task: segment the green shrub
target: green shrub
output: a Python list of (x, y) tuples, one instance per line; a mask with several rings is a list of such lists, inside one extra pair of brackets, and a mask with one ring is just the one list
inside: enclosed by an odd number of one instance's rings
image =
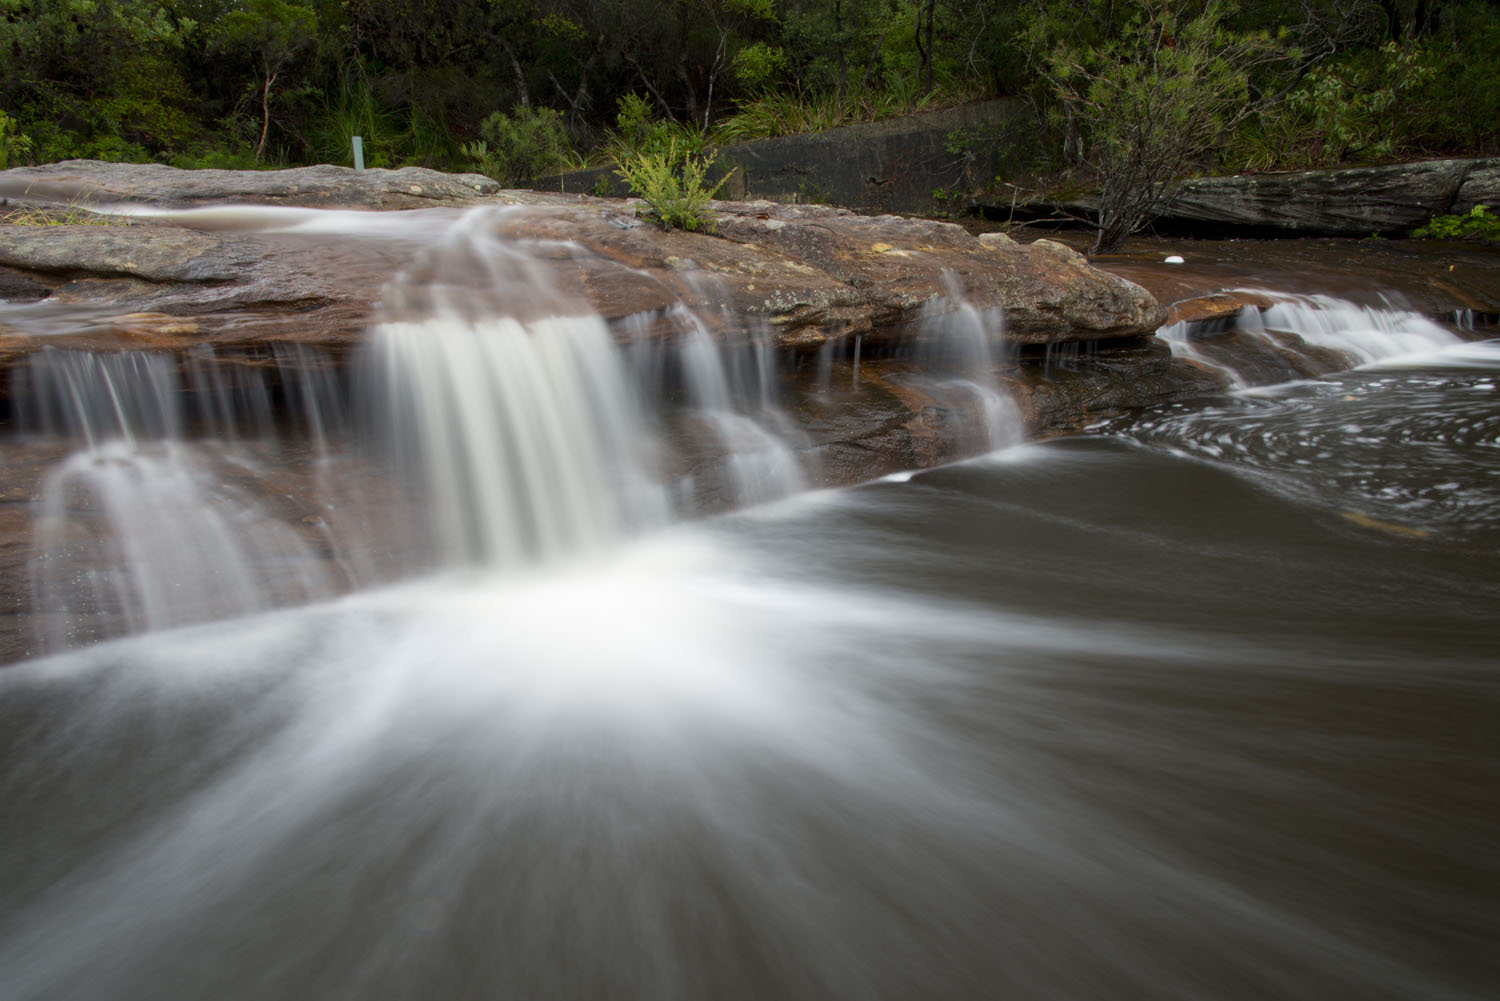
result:
[(663, 152), (641, 152), (621, 163), (616, 173), (629, 185), (632, 192), (646, 201), (654, 218), (664, 229), (677, 228), (692, 231), (711, 228), (703, 210), (731, 175), (726, 174), (710, 186), (705, 180), (716, 159), (716, 153), (703, 154), (680, 150), (671, 142)]
[(643, 154), (660, 155), (672, 150), (679, 155), (703, 155), (707, 147), (707, 135), (702, 129), (695, 126), (653, 117), (651, 104), (643, 97), (633, 92), (624, 95), (617, 100), (616, 127), (608, 132), (601, 149), (610, 162), (622, 165)]
[(208, 169), (241, 170), (271, 169), (279, 165), (275, 160), (257, 159), (253, 149), (246, 151), (222, 148), (205, 148), (172, 156), (169, 161), (171, 166), (186, 169)]
[(1490, 213), (1486, 205), (1475, 205), (1467, 214), (1448, 214), (1435, 217), (1425, 226), (1413, 230), (1411, 236), (1417, 239), (1473, 239), (1489, 241), (1500, 241), (1500, 218)]
[(1417, 117), (1411, 113), (1411, 96), (1433, 79), (1436, 69), (1430, 51), (1414, 44), (1403, 46), (1389, 43), (1379, 48), (1358, 50), (1314, 66), (1285, 99), (1244, 124), (1232, 141), (1224, 163), (1232, 169), (1301, 169), (1336, 165), (1350, 161), (1383, 161), (1412, 150)]
[(482, 143), (468, 145), (464, 149), (479, 170), (506, 184), (512, 185), (566, 169), (572, 164), (571, 144), (560, 113), (553, 108), (516, 106), (510, 114), (495, 112), (481, 123)]
[(975, 96), (971, 93), (957, 90), (925, 91), (918, 86), (914, 75), (887, 73), (882, 88), (863, 93), (860, 97), (840, 97), (836, 92), (810, 93), (799, 91), (769, 91), (737, 103), (737, 111), (714, 124), (713, 140), (720, 143), (742, 142), (798, 134), (810, 134), (846, 125), (876, 121), (938, 107), (961, 103)]
[(0, 169), (6, 169), (20, 162), (31, 149), (32, 143), (30, 138), (19, 131), (19, 125), (4, 112), (0, 112)]
[(1403, 131), (1419, 150), (1492, 154), (1500, 148), (1500, 17), (1472, 7), (1462, 10), (1452, 41), (1434, 38), (1423, 45), (1422, 60), (1431, 69), (1418, 86), (1411, 90), (1396, 110), (1403, 122)]

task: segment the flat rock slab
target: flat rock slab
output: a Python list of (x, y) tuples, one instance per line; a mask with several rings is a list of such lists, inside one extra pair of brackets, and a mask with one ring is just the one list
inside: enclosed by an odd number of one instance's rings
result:
[[(936, 309), (1004, 309), (1007, 338), (1022, 343), (1105, 340), (1149, 335), (1165, 317), (1152, 297), (1133, 283), (1090, 267), (1082, 255), (1049, 240), (1023, 245), (994, 234), (979, 238), (952, 224), (891, 216), (869, 217), (830, 207), (722, 202), (711, 205), (708, 232), (665, 231), (642, 218), (643, 202), (501, 190), (487, 178), (422, 171), (358, 171), (334, 166), (263, 172), (179, 171), (167, 167), (75, 162), (0, 172), (0, 191), (88, 191), (88, 199), (127, 211), (110, 225), (0, 226), (0, 290), (32, 306), (0, 315), (0, 358), (54, 343), (71, 315), (83, 319), (73, 337), (103, 348), (116, 335), (139, 347), (143, 315), (166, 318), (147, 323), (153, 343), (269, 339), (344, 344), (380, 319), (435, 305), (432, 298), (460, 288), (472, 302), (500, 294), (507, 309), (548, 283), (612, 321), (665, 311), (680, 303), (764, 321), (782, 347), (808, 349), (835, 338), (904, 338)], [(548, 272), (523, 290), (496, 287), (496, 248), (518, 249)], [(416, 198), (448, 206), (424, 211), (316, 215), (298, 207), (385, 208)], [(212, 205), (220, 199), (266, 206), (240, 210)]]
[(466, 204), (501, 193), (500, 183), (479, 174), (450, 174), (419, 167), (362, 170), (326, 165), (264, 171), (186, 170), (158, 164), (121, 164), (84, 160), (74, 160), (0, 172), (0, 198), (80, 204), (134, 203), (159, 206), (184, 206), (229, 203), (377, 209), (393, 209)]
[[(1212, 310), (1227, 300), (1214, 298), (1191, 308), (1187, 301), (1226, 294), (1243, 297), (1247, 290), (1330, 295), (1371, 307), (1410, 309), (1438, 319), (1466, 310), (1492, 316), (1500, 312), (1500, 247), (1461, 241), (1332, 238), (1209, 240), (1132, 237), (1118, 253), (1095, 257), (1091, 263), (1145, 287), (1177, 320), (1209, 317), (1188, 315), (1189, 311)], [(1167, 255), (1183, 256), (1184, 264), (1164, 264)]]

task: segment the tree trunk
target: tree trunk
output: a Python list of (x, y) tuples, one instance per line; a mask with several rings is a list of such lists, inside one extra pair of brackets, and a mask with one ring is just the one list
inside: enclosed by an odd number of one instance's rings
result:
[(924, 91), (930, 93), (933, 88), (934, 27), (936, 0), (925, 0), (926, 16), (925, 75)]
[(264, 81), (262, 95), (262, 107), (263, 117), (262, 128), (255, 154), (257, 164), (262, 161), (269, 130), (269, 94), (278, 73), (267, 62), (264, 66)]
[(924, 46), (923, 18), (925, 13), (929, 8), (925, 0), (916, 4), (915, 11), (914, 42), (919, 56), (919, 63), (917, 71), (918, 81), (925, 75), (930, 78), (931, 53), (929, 48)]
[(526, 107), (530, 105), (529, 92), (526, 82), (524, 71), (511, 46), (502, 41), (501, 45), (506, 54), (511, 65), (517, 91), (517, 103), (521, 106)]

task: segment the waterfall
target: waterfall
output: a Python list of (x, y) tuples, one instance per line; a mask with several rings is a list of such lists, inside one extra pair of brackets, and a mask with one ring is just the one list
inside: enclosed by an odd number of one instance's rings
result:
[(1387, 305), (1383, 307), (1364, 306), (1328, 295), (1297, 295), (1259, 291), (1254, 294), (1273, 300), (1265, 307), (1245, 306), (1231, 322), (1212, 320), (1201, 323), (1176, 322), (1160, 328), (1156, 334), (1167, 342), (1174, 355), (1206, 365), (1226, 373), (1235, 389), (1289, 379), (1304, 371), (1321, 371), (1409, 360), (1446, 350), (1462, 343), (1453, 332), (1417, 313)]
[(599, 547), (665, 519), (665, 499), (659, 487), (651, 483), (638, 453), (647, 435), (621, 353), (597, 315), (557, 316), (524, 323), (508, 316), (476, 321), (452, 315), (412, 322), (383, 324), (374, 331), (366, 360), (372, 392), (365, 404), (377, 436), (390, 448), (399, 468), (419, 485), (444, 564), (501, 565), (546, 560)]
[(997, 375), (996, 344), (1003, 341), (1004, 319), (1001, 309), (977, 309), (962, 293), (952, 276), (948, 276), (948, 294), (928, 302), (918, 323), (917, 354), (926, 387), (941, 405), (966, 416), (968, 445), (976, 451), (991, 451), (1019, 443), (1024, 428), (1013, 400), (1000, 386)]
[(1182, 358), (1224, 372), (1229, 378), (1231, 387), (1235, 389), (1245, 388), (1247, 384), (1243, 376), (1237, 371), (1221, 365), (1203, 352), (1193, 340), (1194, 324), (1184, 321), (1176, 321), (1163, 326), (1156, 331), (1156, 335), (1167, 343), (1174, 357)]
[(1255, 334), (1270, 330), (1292, 332), (1309, 344), (1340, 352), (1362, 365), (1433, 351), (1458, 342), (1455, 335), (1417, 313), (1392, 307), (1380, 308), (1359, 305), (1327, 295), (1279, 296), (1278, 301), (1252, 318), (1247, 310), (1242, 319), (1242, 328)]
[(688, 400), (723, 447), (727, 500), (736, 504), (756, 504), (783, 498), (806, 488), (806, 479), (789, 443), (795, 438), (790, 428), (780, 421), (772, 386), (774, 364), (767, 337), (751, 337), (726, 349), (710, 333), (699, 316), (681, 307), (670, 312), (678, 332), (676, 347)]
[[(685, 260), (667, 279), (604, 260), (567, 241), (514, 239), (503, 235), (518, 209), (489, 207), (468, 211), (438, 233), (427, 224), (411, 228), (422, 247), (383, 292), (372, 328), (350, 363), (295, 343), (278, 343), (222, 355), (203, 345), (182, 353), (42, 351), (14, 373), (15, 424), (51, 457), (34, 493), (30, 569), (41, 642), (52, 648), (300, 603), (428, 572), (459, 568), (512, 570), (593, 556), (678, 518), (775, 501), (805, 490), (816, 479), (815, 448), (781, 408), (782, 359), (764, 322), (732, 312), (719, 280)], [(899, 379), (931, 403), (956, 456), (1003, 447), (1019, 439), (1020, 420), (995, 375), (1004, 317), (971, 304), (950, 275), (948, 293), (927, 304), (914, 327)], [(617, 268), (660, 287), (667, 306), (609, 322), (560, 275)], [(819, 353), (818, 393), (861, 392), (861, 364), (886, 365), (885, 354), (865, 362), (861, 335), (837, 341), (850, 376), (833, 383), (833, 347)], [(359, 213), (270, 215), (272, 227), (361, 232)], [(209, 217), (213, 225), (252, 225), (261, 214), (247, 210)]]
[[(13, 390), (16, 425), (27, 436), (77, 449), (43, 472), (34, 504), (31, 573), (38, 640), (53, 649), (122, 634), (147, 631), (313, 600), (333, 591), (333, 583), (302, 532), (274, 514), (257, 479), (264, 469), (229, 432), (229, 408), (249, 400), (252, 421), (264, 417), (265, 386), (246, 374), (227, 376), (201, 351), (186, 363), (197, 406), (186, 405), (183, 379), (170, 357), (132, 352), (111, 355), (47, 349), (34, 355), (18, 373)], [(192, 439), (187, 431), (200, 422), (224, 437)]]

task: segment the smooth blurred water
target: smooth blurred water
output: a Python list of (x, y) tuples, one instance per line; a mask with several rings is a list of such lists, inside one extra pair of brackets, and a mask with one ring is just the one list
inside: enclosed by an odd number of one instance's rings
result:
[(303, 607), (132, 638), (0, 670), (0, 994), (9, 999), (597, 998), (1488, 999), (1500, 992), (1500, 774), (1494, 722), (1500, 709), (1499, 526), (1500, 357), (1484, 344), (1448, 364), (1360, 372), (1145, 417), (1138, 422), (851, 490), (810, 494), (510, 572), (466, 568)]

